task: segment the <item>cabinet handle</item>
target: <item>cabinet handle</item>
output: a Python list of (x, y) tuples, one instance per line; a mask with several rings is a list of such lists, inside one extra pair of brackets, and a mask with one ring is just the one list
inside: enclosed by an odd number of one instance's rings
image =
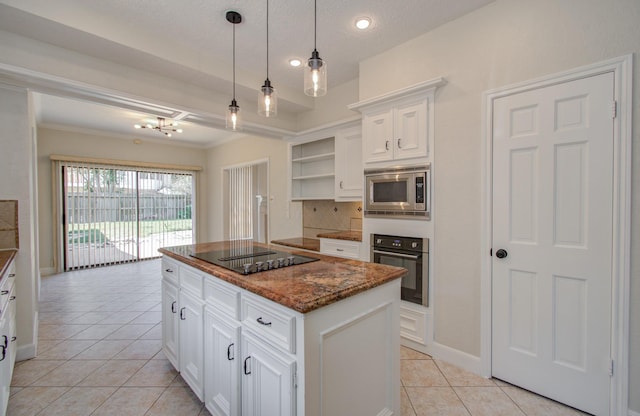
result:
[(165, 269), (165, 271), (169, 273), (173, 273), (173, 270), (169, 268)]
[(13, 273), (11, 274), (9, 274), (8, 277), (13, 277), (17, 276)]
[(2, 290), (1, 292), (0, 290), (0, 295), (6, 295), (10, 292), (7, 290)]
[(389, 140), (386, 140), (385, 143), (385, 150), (388, 151), (389, 149)]
[(249, 375), (251, 374), (251, 370), (249, 369), (248, 373), (247, 370), (247, 361), (252, 357), (250, 356), (249, 356), (245, 358), (244, 363), (244, 373), (245, 375)]
[(8, 299), (11, 301), (15, 300), (17, 298), (14, 296), (12, 296)]
[(401, 143), (401, 139), (400, 137), (397, 141), (397, 146), (400, 150), (402, 148)]
[(1, 355), (0, 361), (3, 361), (6, 357), (6, 352), (7, 348), (3, 346), (0, 346), (1, 349), (2, 347), (2, 357)]
[(184, 307), (180, 309), (180, 319), (182, 320), (186, 320), (186, 318), (184, 314), (184, 312), (186, 308), (187, 307)]
[(232, 343), (228, 346), (227, 353), (227, 359), (230, 361), (234, 360), (235, 357), (232, 357), (231, 354), (231, 349), (234, 345), (234, 343)]
[(9, 340), (8, 336), (4, 335), (3, 334), (4, 340), (4, 348), (7, 348), (8, 344), (8, 340)]
[(171, 305), (171, 309), (172, 313), (176, 314), (176, 307), (175, 309), (177, 301), (173, 301)]
[(339, 186), (340, 189), (344, 189), (343, 185), (343, 181), (340, 181)]
[(16, 338), (18, 337), (14, 336), (11, 338), (11, 342), (14, 342), (18, 339)]
[(270, 322), (266, 322), (261, 318), (263, 317), (259, 317), (258, 319), (257, 317), (257, 322), (265, 326), (270, 326), (273, 324)]
[(343, 250), (345, 249), (337, 248), (336, 251), (341, 252), (345, 251)]

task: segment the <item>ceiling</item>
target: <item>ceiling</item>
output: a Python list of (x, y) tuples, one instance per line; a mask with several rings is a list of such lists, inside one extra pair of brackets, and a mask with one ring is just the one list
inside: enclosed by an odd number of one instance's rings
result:
[[(226, 11), (235, 10), (242, 14), (243, 22), (236, 26), (236, 76), (238, 101), (254, 103), (259, 87), (266, 77), (266, 0), (55, 0), (0, 0), (0, 29), (71, 51), (209, 90), (229, 101), (232, 87), (232, 28), (225, 18)], [(493, 0), (349, 0), (318, 0), (317, 5), (317, 50), (327, 63), (329, 89), (357, 78), (360, 62), (487, 4)], [(310, 0), (271, 0), (269, 4), (269, 78), (278, 90), (280, 113), (290, 118), (313, 109), (313, 99), (302, 94), (303, 69), (291, 67), (287, 62), (294, 57), (306, 61), (313, 49), (314, 2)], [(120, 104), (118, 99), (96, 100), (87, 95), (44, 92), (37, 100), (39, 122), (44, 125), (102, 131), (110, 134), (132, 136), (132, 125), (162, 115), (152, 109)], [(228, 132), (218, 129), (222, 113), (216, 122), (206, 122), (174, 108), (166, 115), (182, 120), (183, 134), (174, 134), (173, 141), (196, 146), (209, 146), (232, 137)], [(359, 16), (368, 16), (372, 21), (371, 27), (364, 31), (355, 30), (354, 21)], [(155, 131), (136, 130), (135, 134), (143, 138), (166, 140), (164, 136)]]

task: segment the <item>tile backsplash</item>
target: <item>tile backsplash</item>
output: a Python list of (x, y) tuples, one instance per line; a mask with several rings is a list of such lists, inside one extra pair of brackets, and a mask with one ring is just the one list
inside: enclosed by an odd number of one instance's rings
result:
[(18, 200), (0, 200), (0, 249), (19, 248), (18, 223)]
[(362, 230), (362, 204), (359, 202), (337, 202), (329, 200), (311, 200), (309, 201), (303, 201), (303, 237), (311, 238), (316, 237), (317, 233), (356, 230)]

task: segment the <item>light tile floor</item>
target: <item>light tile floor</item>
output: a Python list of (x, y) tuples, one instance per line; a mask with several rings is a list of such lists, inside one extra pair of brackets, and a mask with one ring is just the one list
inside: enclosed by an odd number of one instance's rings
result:
[[(79, 416), (84, 415), (152, 416), (159, 415), (201, 416), (210, 414), (186, 385), (161, 352), (161, 296), (159, 260), (71, 272), (42, 278), (41, 292), (38, 358), (16, 363), (11, 386), (8, 416), (47, 415)], [(401, 356), (402, 400), (402, 416), (443, 415), (546, 415), (576, 415), (582, 413), (496, 380), (487, 380), (425, 355), (403, 347)]]

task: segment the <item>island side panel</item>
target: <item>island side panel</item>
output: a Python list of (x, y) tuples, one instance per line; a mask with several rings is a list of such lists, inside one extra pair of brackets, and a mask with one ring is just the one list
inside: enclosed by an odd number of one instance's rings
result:
[(399, 316), (400, 294), (400, 278), (305, 315), (305, 398), (304, 407), (299, 406), (299, 415), (312, 416), (347, 415), (353, 416), (388, 415), (400, 415), (400, 331)]

